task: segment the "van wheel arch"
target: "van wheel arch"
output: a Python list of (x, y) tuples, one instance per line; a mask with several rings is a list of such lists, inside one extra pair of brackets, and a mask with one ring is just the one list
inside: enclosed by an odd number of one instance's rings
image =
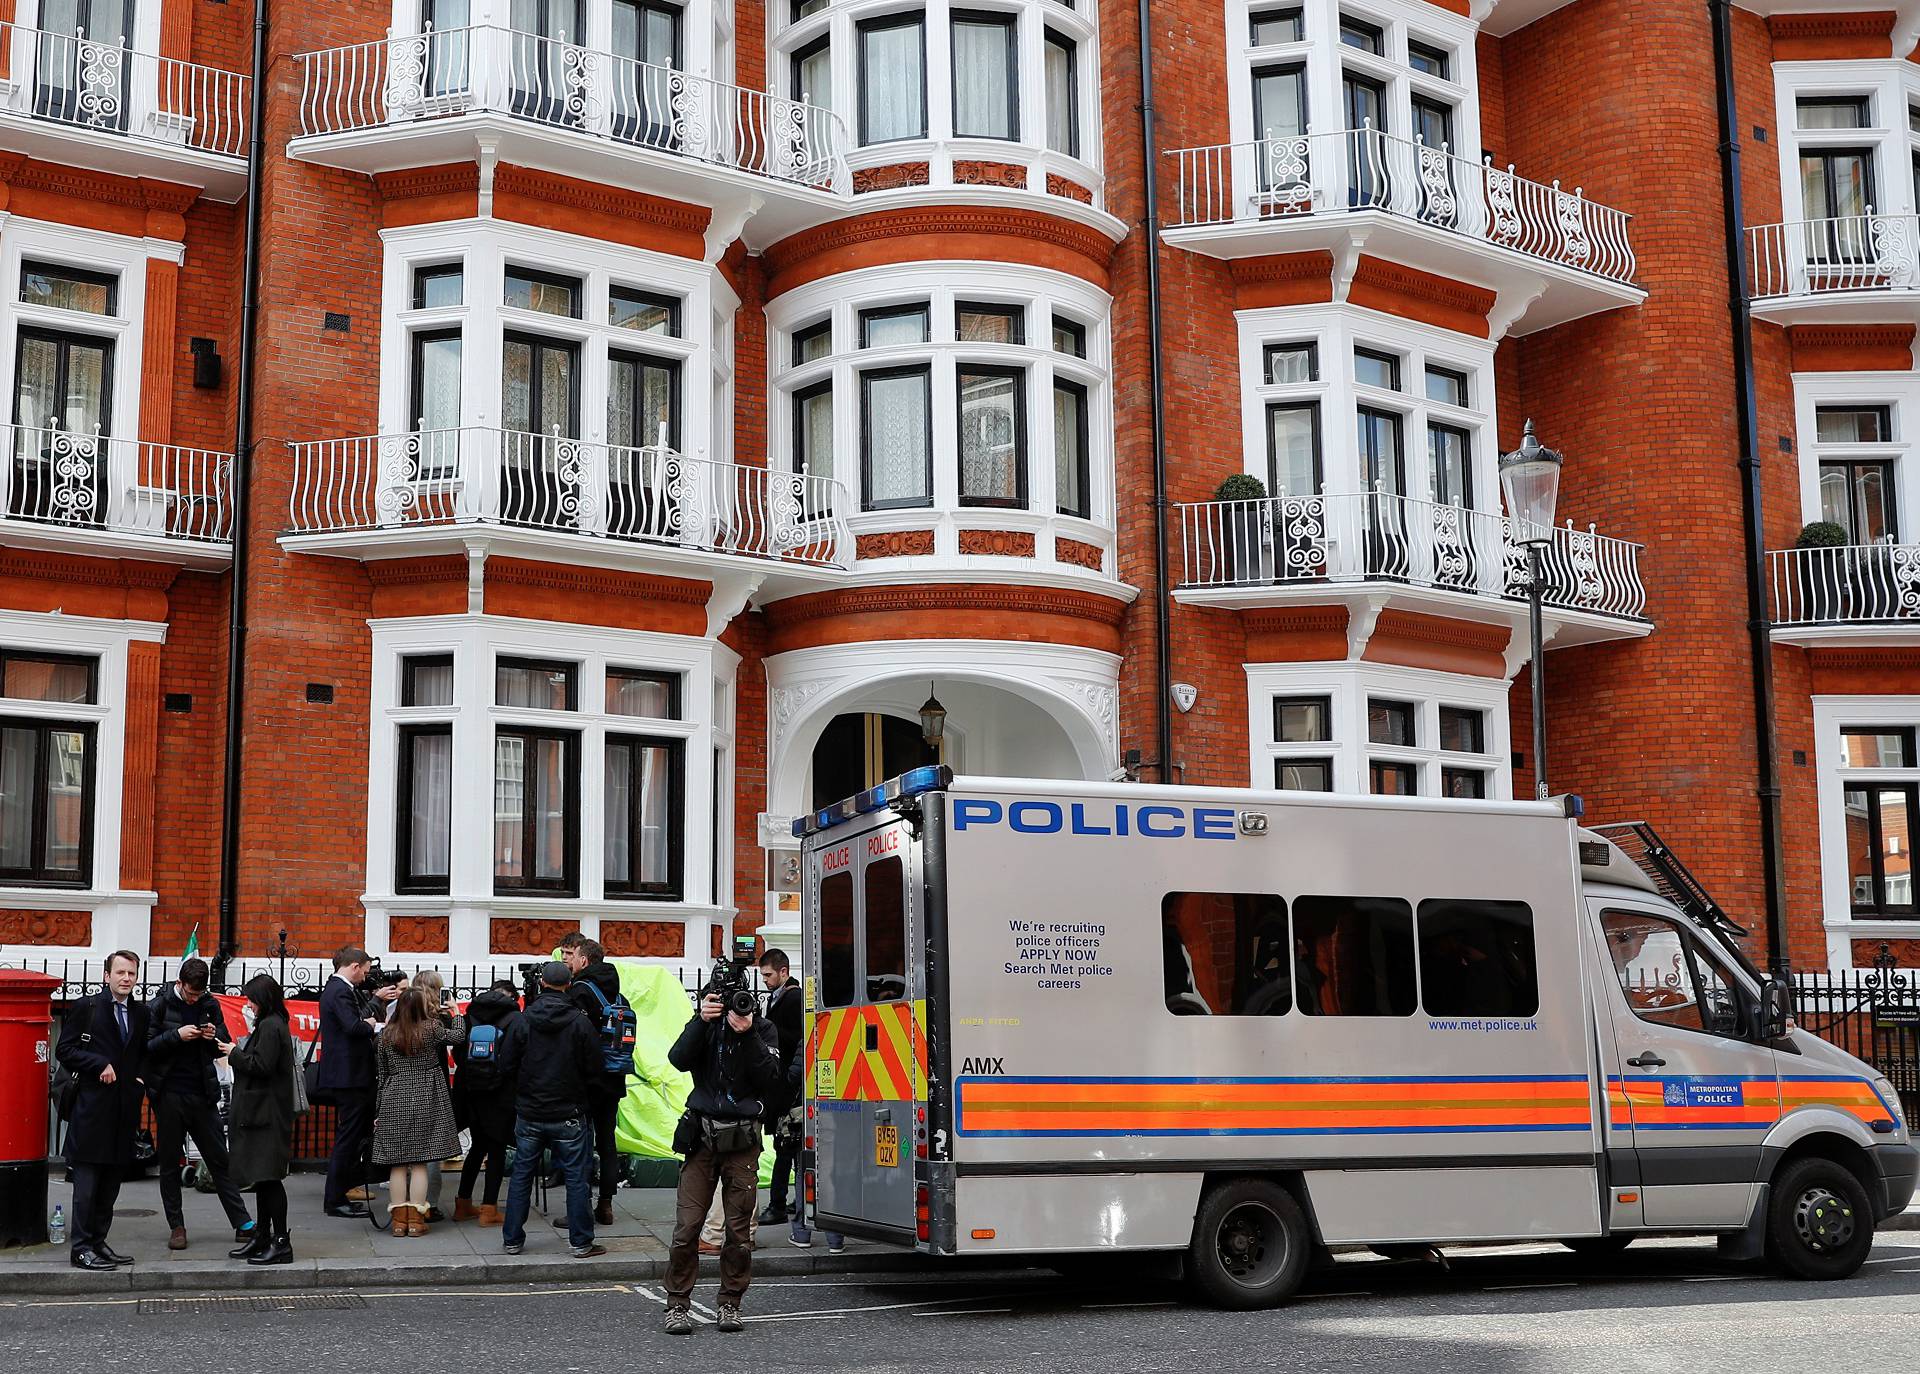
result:
[(1865, 1149), (1855, 1141), (1835, 1131), (1823, 1130), (1810, 1133), (1786, 1147), (1769, 1172), (1767, 1180), (1770, 1188), (1790, 1165), (1803, 1158), (1813, 1157), (1826, 1159), (1848, 1169), (1871, 1200), (1879, 1188), (1878, 1176)]
[(1208, 1174), (1203, 1180), (1185, 1265), (1188, 1278), (1213, 1304), (1232, 1309), (1266, 1308), (1288, 1300), (1309, 1272), (1332, 1262), (1330, 1253), (1321, 1241), (1301, 1177), (1291, 1170)]
[(1857, 1273), (1873, 1245), (1876, 1215), (1869, 1163), (1857, 1143), (1824, 1131), (1790, 1146), (1769, 1177), (1764, 1207), (1766, 1252), (1770, 1260), (1794, 1278), (1835, 1281)]

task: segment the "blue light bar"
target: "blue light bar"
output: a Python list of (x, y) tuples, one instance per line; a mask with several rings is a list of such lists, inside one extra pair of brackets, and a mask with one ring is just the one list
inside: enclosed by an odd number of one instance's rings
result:
[(911, 770), (884, 783), (844, 799), (811, 815), (797, 818), (792, 822), (792, 834), (802, 839), (863, 815), (883, 810), (902, 798), (945, 789), (952, 782), (952, 771), (944, 765), (930, 765)]

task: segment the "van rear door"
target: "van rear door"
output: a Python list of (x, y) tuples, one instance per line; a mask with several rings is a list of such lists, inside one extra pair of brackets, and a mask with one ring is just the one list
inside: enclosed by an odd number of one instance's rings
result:
[(911, 1242), (915, 1233), (914, 1174), (916, 1108), (925, 1101), (926, 1069), (921, 913), (918, 909), (920, 847), (906, 820), (889, 815), (880, 824), (836, 838), (811, 852), (808, 877), (816, 918), (809, 923), (808, 1029), (808, 1094), (813, 1113), (818, 1223), (830, 1230), (885, 1233)]
[(1752, 990), (1727, 960), (1675, 911), (1656, 904), (1598, 899), (1592, 908), (1602, 952), (1596, 997), (1612, 1021), (1615, 1061), (1609, 1066), (1608, 1097), (1617, 1141), (1623, 1117), (1633, 1157), (1609, 1159), (1614, 1195), (1638, 1190), (1646, 1226), (1736, 1226), (1747, 1221), (1758, 1193), (1763, 1139), (1779, 1116), (1779, 1083), (1773, 1050), (1743, 1038), (1750, 1021)]

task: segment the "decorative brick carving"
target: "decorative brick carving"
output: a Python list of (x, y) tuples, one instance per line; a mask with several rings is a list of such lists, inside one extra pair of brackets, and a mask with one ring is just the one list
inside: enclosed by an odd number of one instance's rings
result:
[(866, 193), (928, 184), (930, 180), (930, 163), (916, 162), (857, 169), (852, 174), (853, 193), (857, 195)]
[(391, 949), (413, 953), (447, 953), (449, 945), (449, 916), (406, 916), (390, 917), (388, 945)]
[(994, 161), (957, 161), (953, 162), (953, 178), (956, 184), (992, 186), (1013, 189), (1025, 189), (1028, 185), (1026, 168), (1020, 165)]
[(83, 911), (38, 910), (0, 910), (0, 943), (21, 945), (88, 946), (91, 942), (91, 914)]
[(1046, 179), (1046, 190), (1048, 194), (1075, 200), (1085, 204), (1092, 204), (1094, 198), (1092, 190), (1055, 173), (1048, 173)]
[(682, 923), (674, 921), (610, 921), (602, 920), (599, 940), (608, 956), (628, 957), (681, 958), (685, 951), (686, 929)]
[(1099, 547), (1085, 542), (1056, 536), (1054, 547), (1057, 561), (1082, 567), (1098, 572), (1102, 570), (1104, 563), (1104, 551)]
[(856, 540), (856, 558), (867, 559), (932, 555), (934, 551), (935, 539), (934, 531), (927, 529), (909, 529), (859, 534)]
[(1013, 557), (1033, 557), (1035, 552), (1035, 538), (1032, 532), (1000, 530), (971, 529), (959, 531), (958, 546), (960, 554)]
[(574, 923), (562, 920), (537, 918), (495, 918), (490, 921), (489, 946), (490, 953), (505, 955), (547, 954), (557, 947), (561, 938), (578, 928)]

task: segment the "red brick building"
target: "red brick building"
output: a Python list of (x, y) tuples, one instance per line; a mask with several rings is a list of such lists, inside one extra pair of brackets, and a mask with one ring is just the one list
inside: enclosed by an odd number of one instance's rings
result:
[[(790, 939), (798, 912), (781, 876), (790, 816), (930, 757), (917, 709), (931, 695), (948, 711), (941, 756), (963, 773), (1156, 779), (1503, 798), (1533, 789), (1524, 558), (1502, 509), (1496, 464), (1529, 419), (1567, 459), (1545, 577), (1551, 783), (1604, 819), (1649, 819), (1756, 932), (1777, 906), (1799, 966), (1917, 958), (1909, 831), (1920, 794), (1920, 475), (1902, 471), (1920, 410), (1913, 351), (1920, 287), (1920, 7), (1841, 13), (1807, 0), (1724, 11), (1638, 0), (1151, 0), (1151, 143), (1137, 7), (1104, 0), (435, 0), (270, 6), (258, 72), (250, 7), (213, 0), (13, 0), (0, 33), (0, 367), (13, 400), (0, 476), (0, 957), (214, 946), (224, 845), (235, 862), (227, 943), (243, 959), (359, 941), (405, 962), (510, 962), (583, 927), (618, 954), (701, 959), (729, 927)], [(1738, 204), (1723, 194), (1723, 96), (1741, 159)], [(230, 669), (235, 553), (243, 554), (243, 664)], [(1768, 755), (1777, 761), (1780, 870), (1768, 866)], [(241, 359), (249, 269), (259, 303), (254, 357)], [(221, 789), (231, 761), (240, 803), (227, 835)], [(1748, 467), (1764, 523), (1749, 537)]]

